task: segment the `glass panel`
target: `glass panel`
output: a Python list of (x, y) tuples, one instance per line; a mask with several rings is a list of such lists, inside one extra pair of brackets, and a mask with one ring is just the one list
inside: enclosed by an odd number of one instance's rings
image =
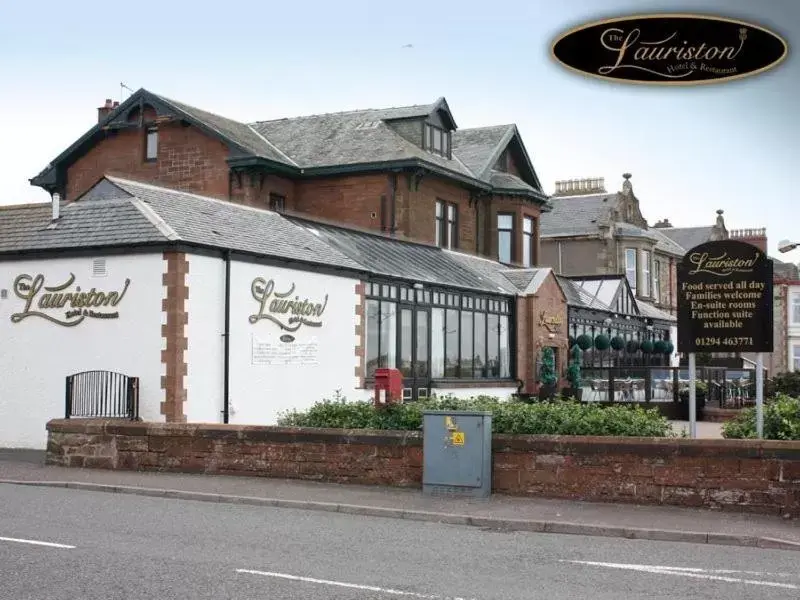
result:
[(399, 368), (405, 377), (410, 377), (412, 373), (412, 337), (413, 333), (412, 324), (412, 310), (404, 308), (401, 312), (401, 326), (400, 349), (400, 361)]
[(497, 220), (498, 218), (497, 224), (498, 229), (511, 229), (513, 225), (513, 215), (498, 215)]
[(527, 233), (523, 235), (523, 267), (531, 267), (531, 252), (532, 236)]
[(392, 299), (396, 299), (397, 297), (397, 286), (391, 286), (390, 289), (390, 298)]
[(397, 321), (396, 317), (397, 313), (397, 308), (395, 303), (382, 301), (380, 308), (380, 349), (379, 366), (383, 368), (392, 368), (396, 366)]
[(446, 315), (445, 358), (445, 377), (457, 377), (458, 373), (459, 345), (459, 310), (448, 309)]
[(474, 363), (473, 376), (476, 378), (485, 377), (486, 353), (486, 315), (479, 312), (474, 314), (474, 337)]
[(525, 217), (523, 221), (523, 229), (524, 233), (532, 234), (533, 232), (533, 219), (530, 217)]
[(510, 232), (506, 231), (498, 231), (498, 258), (500, 263), (511, 263), (511, 245), (512, 237)]
[(435, 151), (442, 151), (442, 141), (441, 130), (435, 129), (434, 127), (433, 132), (433, 147)]
[(635, 291), (637, 286), (636, 277), (636, 249), (626, 249), (626, 277), (631, 288)]
[(473, 375), (473, 313), (468, 311), (462, 311), (461, 316), (461, 351), (460, 374), (460, 378), (471, 378)]
[(645, 297), (650, 295), (650, 286), (651, 282), (650, 278), (651, 274), (650, 256), (651, 256), (649, 251), (642, 251), (642, 266), (643, 276), (642, 281), (643, 285), (642, 289), (642, 293)]
[(488, 376), (495, 378), (499, 377), (499, 341), (498, 337), (499, 323), (499, 316), (495, 314), (489, 314), (487, 318), (488, 339), (487, 358)]
[(365, 351), (366, 359), (366, 376), (369, 377), (373, 376), (378, 364), (379, 348), (379, 301), (375, 300), (366, 300), (366, 347)]
[(431, 298), (431, 293), (428, 291), (424, 291), (423, 295), (423, 299), (424, 303), (429, 304), (430, 304)]
[(416, 313), (416, 352), (415, 375), (421, 378), (427, 378), (429, 374), (428, 355), (428, 311), (418, 310)]
[(431, 356), (431, 374), (432, 378), (440, 378), (444, 376), (444, 348), (445, 332), (444, 309), (440, 308), (433, 308), (431, 312), (432, 323), (431, 326), (431, 337), (432, 341)]
[(158, 138), (158, 134), (157, 130), (148, 131), (147, 135), (146, 146), (147, 144), (146, 153), (147, 159), (153, 159), (157, 158)]
[(505, 378), (510, 377), (510, 363), (508, 317), (506, 316), (500, 316), (500, 363), (501, 367), (500, 372), (500, 377)]
[(443, 202), (437, 200), (436, 205), (436, 214), (437, 218), (442, 218), (443, 216)]
[(382, 286), (381, 295), (385, 297), (388, 297), (389, 295), (389, 286), (385, 284), (383, 285)]
[(793, 324), (800, 324), (800, 296), (793, 296), (792, 311), (792, 320)]

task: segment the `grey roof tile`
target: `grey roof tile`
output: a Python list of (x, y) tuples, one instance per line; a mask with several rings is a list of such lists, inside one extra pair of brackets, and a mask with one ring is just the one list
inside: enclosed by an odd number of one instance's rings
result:
[(670, 228), (657, 228), (660, 232), (675, 242), (687, 252), (696, 246), (712, 239), (713, 226), (706, 226), (704, 227)]
[(663, 252), (678, 256), (682, 256), (686, 253), (686, 249), (669, 237), (664, 234), (661, 228), (651, 228), (650, 232), (654, 234), (659, 240), (655, 247)]
[(108, 176), (109, 181), (144, 202), (174, 230), (181, 240), (234, 250), (353, 269), (361, 269), (362, 265), (350, 259), (327, 244), (312, 233), (292, 223), (278, 213), (248, 207), (189, 193)]
[(297, 166), (293, 161), (249, 125), (170, 99), (160, 95), (154, 94), (158, 98), (210, 127), (255, 155), (264, 158), (277, 162), (293, 166)]
[(52, 227), (52, 208), (50, 203), (4, 207), (0, 208), (0, 252), (5, 253), (29, 250), (42, 250), (67, 247), (86, 247), (119, 244), (136, 244), (166, 241), (164, 234), (127, 198), (117, 199), (107, 199), (104, 203), (94, 202), (61, 204), (59, 221)]
[(608, 193), (582, 196), (552, 197), (550, 201), (552, 207), (550, 212), (542, 213), (540, 223), (542, 237), (552, 237), (572, 235), (581, 235), (597, 233), (598, 224), (606, 219), (614, 203), (615, 193)]
[(254, 123), (253, 128), (273, 143), (302, 168), (326, 167), (372, 163), (380, 161), (393, 161), (418, 159), (459, 175), (475, 179), (475, 175), (459, 160), (444, 158), (426, 151), (408, 141), (382, 120), (388, 110), (367, 110), (274, 120)]
[(526, 191), (536, 193), (536, 190), (517, 176), (513, 174), (494, 170), (490, 171), (489, 181), (493, 187), (499, 191)]
[(771, 257), (773, 262), (773, 278), (781, 279), (796, 280), (800, 279), (800, 274), (797, 265), (781, 261), (777, 258)]
[(456, 130), (453, 134), (452, 142), (453, 146), (453, 152), (458, 155), (459, 159), (466, 164), (469, 169), (481, 178), (488, 178), (489, 170), (494, 166), (491, 160), (499, 146), (513, 135), (514, 125), (499, 125), (497, 126), (481, 127)]

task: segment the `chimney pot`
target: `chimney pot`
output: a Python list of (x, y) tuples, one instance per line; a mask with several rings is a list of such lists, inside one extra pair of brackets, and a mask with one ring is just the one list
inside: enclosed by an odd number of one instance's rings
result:
[(55, 221), (60, 218), (60, 194), (57, 192), (52, 194), (52, 220)]
[(120, 104), (119, 101), (114, 101), (112, 107), (113, 108), (117, 108), (119, 105)]

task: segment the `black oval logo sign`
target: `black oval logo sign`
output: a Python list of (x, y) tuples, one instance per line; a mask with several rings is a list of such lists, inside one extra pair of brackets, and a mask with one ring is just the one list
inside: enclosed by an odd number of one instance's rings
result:
[(290, 343), (294, 341), (295, 339), (292, 335), (288, 334), (285, 334), (280, 336), (279, 340), (286, 343)]
[(552, 45), (552, 56), (564, 66), (579, 73), (614, 81), (644, 84), (677, 85), (698, 85), (722, 82), (752, 76), (775, 67), (787, 57), (788, 43), (778, 35), (760, 26), (742, 21), (720, 17), (682, 14), (657, 14), (623, 17), (590, 23), (570, 30), (559, 36)]

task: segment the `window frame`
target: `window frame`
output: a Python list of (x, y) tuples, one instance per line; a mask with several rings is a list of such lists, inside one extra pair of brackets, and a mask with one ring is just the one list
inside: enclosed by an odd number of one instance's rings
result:
[(643, 249), (641, 250), (642, 280), (642, 297), (651, 297), (652, 289), (652, 253), (650, 250)]
[[(440, 381), (456, 382), (497, 380), (506, 381), (513, 379), (516, 371), (516, 350), (513, 329), (515, 305), (512, 298), (481, 293), (465, 293), (442, 287), (416, 289), (405, 284), (374, 280), (366, 283), (365, 298), (365, 362), (364, 371), (365, 381), (374, 381), (374, 370), (370, 372), (369, 358), (373, 350), (368, 343), (371, 331), (370, 326), (377, 327), (377, 360), (374, 368), (384, 368), (380, 363), (382, 344), (381, 318), (384, 314), (384, 304), (393, 303), (394, 333), (388, 335), (395, 345), (394, 352), (386, 355), (394, 357), (394, 363), (386, 366), (402, 370), (404, 339), (401, 320), (404, 310), (410, 310), (413, 317), (410, 343), (412, 350), (411, 374), (404, 379), (420, 379), (415, 374), (420, 370), (416, 358), (419, 328), (417, 320), (421, 314), (425, 317), (426, 354), (423, 377), (432, 383)], [(462, 323), (470, 323), (471, 352), (468, 357), (462, 355), (466, 336), (462, 334)], [(378, 324), (372, 324), (369, 319), (368, 302), (377, 302)], [(443, 318), (444, 333), (437, 336), (434, 330), (436, 310)], [(491, 348), (496, 348), (496, 366), (489, 367), (488, 355)], [(455, 346), (455, 359), (448, 364), (448, 354), (452, 355), (450, 345)], [(441, 369), (438, 375), (435, 360), (441, 354)], [(456, 327), (455, 336), (452, 331), (448, 342), (448, 330), (452, 324)], [(496, 322), (496, 332), (491, 331), (492, 316)], [(475, 355), (476, 345), (483, 355)], [(476, 336), (476, 330), (484, 332), (482, 336)], [(483, 315), (482, 319), (475, 319), (476, 314)], [(482, 327), (475, 326), (481, 320)], [(480, 367), (475, 366), (478, 361), (482, 363)]]
[(795, 317), (800, 317), (800, 293), (796, 292), (791, 294), (791, 300), (790, 321), (791, 325), (800, 326), (800, 319)]
[[(522, 242), (522, 261), (523, 267), (528, 268), (536, 266), (537, 260), (535, 249), (536, 217), (528, 215), (523, 215)], [(526, 232), (526, 225), (530, 222), (530, 232)], [(526, 265), (526, 250), (528, 254), (528, 260)]]
[[(496, 247), (497, 253), (497, 261), (505, 264), (512, 264), (515, 262), (516, 254), (516, 214), (509, 212), (497, 212), (495, 221), (497, 236), (497, 243)], [(501, 257), (500, 245), (501, 241), (501, 232), (508, 232), (510, 240), (509, 257), (508, 261), (504, 262)], [(511, 224), (510, 228), (500, 228), (500, 221), (501, 217), (511, 217)]]
[[(159, 142), (159, 132), (157, 126), (148, 126), (145, 128), (144, 145), (144, 162), (155, 162), (158, 160)], [(151, 148), (150, 143), (151, 135), (154, 135), (154, 141), (155, 153), (151, 157), (150, 150)]]
[[(458, 225), (459, 221), (458, 208), (458, 204), (437, 198), (435, 212), (435, 234), (434, 243), (439, 247), (449, 249), (458, 249)], [(452, 212), (452, 221), (451, 218), (451, 210)]]
[(653, 296), (656, 301), (660, 303), (662, 298), (661, 289), (661, 262), (654, 258), (653, 263), (653, 284), (652, 288)]
[[(444, 129), (436, 125), (425, 122), (423, 129), (423, 148), (429, 152), (443, 157), (449, 159), (452, 157), (452, 132)], [(439, 148), (436, 147), (438, 141)]]
[[(638, 287), (638, 264), (639, 258), (636, 248), (625, 248), (625, 273), (629, 286), (635, 295)], [(632, 269), (629, 260), (632, 255), (633, 257), (633, 264)], [(633, 271), (633, 280), (632, 282), (629, 275), (631, 270)]]
[(800, 344), (795, 344), (792, 344), (791, 368), (793, 372), (800, 371)]
[[(268, 199), (269, 205), (269, 210), (276, 212), (281, 212), (281, 213), (285, 211), (285, 205), (286, 197), (281, 194), (271, 192)], [(281, 205), (276, 208), (277, 204)]]

